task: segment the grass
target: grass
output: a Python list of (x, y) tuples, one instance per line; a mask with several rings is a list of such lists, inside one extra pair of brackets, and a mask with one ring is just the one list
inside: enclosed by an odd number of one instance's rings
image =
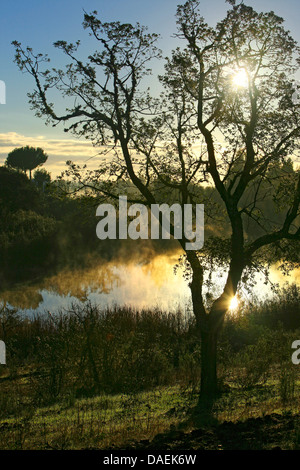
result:
[(74, 449), (95, 448), (102, 449), (114, 446), (118, 447), (131, 440), (151, 439), (157, 434), (178, 423), (190, 403), (190, 396), (179, 387), (157, 388), (150, 392), (145, 392), (134, 395), (104, 395), (86, 399), (66, 400), (62, 403), (36, 409), (28, 403), (26, 407), (24, 402), (19, 416), (10, 417), (0, 421), (0, 449)]
[[(170, 387), (158, 387), (150, 391), (130, 395), (122, 394), (97, 396), (92, 398), (76, 399), (70, 397), (55, 405), (36, 408), (29, 400), (17, 404), (15, 411), (0, 421), (0, 449), (15, 449), (32, 450), (53, 449), (57, 450), (72, 449), (104, 449), (134, 446), (137, 441), (150, 441), (158, 434), (177, 429), (191, 431), (197, 427), (190, 417), (190, 411), (197, 403), (197, 392), (191, 388), (177, 385)], [(293, 416), (299, 414), (300, 381), (297, 377), (295, 393), (283, 402), (280, 393), (280, 381), (275, 379), (269, 380), (264, 386), (257, 386), (245, 391), (233, 386), (216, 401), (213, 411), (213, 417), (219, 424), (230, 421), (236, 423), (276, 413), (283, 415), (289, 414)], [(300, 441), (300, 429), (296, 429), (293, 442), (285, 443), (289, 448), (298, 448)]]

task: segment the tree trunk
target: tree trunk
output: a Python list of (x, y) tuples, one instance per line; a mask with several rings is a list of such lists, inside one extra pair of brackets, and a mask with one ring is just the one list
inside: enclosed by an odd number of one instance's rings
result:
[[(229, 307), (231, 298), (236, 294), (237, 286), (243, 270), (243, 251), (236, 249), (236, 253), (231, 261), (227, 279), (223, 292), (213, 303), (209, 313), (205, 309), (202, 296), (203, 278), (203, 269), (197, 257), (194, 253), (187, 253), (187, 257), (192, 269), (192, 280), (189, 285), (191, 290), (192, 297), (193, 311), (196, 318), (196, 323), (199, 339), (201, 339), (201, 377), (199, 401), (199, 405), (212, 403), (218, 394), (217, 365), (217, 343), (223, 324), (225, 315)], [(239, 243), (236, 243), (237, 248)]]
[(213, 401), (216, 396), (218, 392), (217, 373), (217, 350), (218, 330), (213, 329), (209, 329), (208, 331), (205, 330), (201, 332), (201, 386), (199, 400), (200, 403), (204, 403)]

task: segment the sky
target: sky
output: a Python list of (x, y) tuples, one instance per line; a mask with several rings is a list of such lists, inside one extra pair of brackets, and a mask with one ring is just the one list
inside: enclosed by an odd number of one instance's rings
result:
[[(9, 152), (15, 148), (27, 145), (44, 148), (48, 155), (48, 160), (44, 166), (54, 177), (66, 168), (65, 161), (70, 159), (78, 163), (82, 163), (97, 153), (88, 141), (75, 139), (71, 134), (64, 134), (62, 127), (46, 126), (44, 121), (34, 116), (28, 103), (27, 93), (33, 90), (34, 84), (31, 76), (21, 73), (14, 61), (14, 49), (11, 43), (14, 39), (21, 42), (23, 46), (31, 46), (35, 52), (48, 53), (53, 66), (63, 66), (64, 62), (63, 54), (53, 48), (53, 43), (58, 40), (75, 41), (80, 38), (82, 45), (82, 50), (88, 53), (93, 52), (95, 47), (87, 31), (82, 28), (84, 10), (88, 13), (97, 10), (102, 21), (119, 21), (127, 23), (140, 23), (149, 27), (149, 31), (159, 33), (161, 38), (158, 44), (166, 56), (177, 44), (172, 36), (176, 30), (176, 22), (175, 17), (176, 7), (180, 0), (12, 0), (0, 0), (0, 80), (6, 83), (6, 104), (0, 104), (0, 165), (4, 162)], [(300, 44), (300, 5), (299, 0), (248, 0), (244, 2), (258, 11), (273, 11), (285, 19), (285, 26)], [(201, 0), (201, 14), (210, 25), (214, 25), (218, 20), (222, 19), (229, 6), (224, 0)], [(95, 158), (91, 161), (96, 162)]]

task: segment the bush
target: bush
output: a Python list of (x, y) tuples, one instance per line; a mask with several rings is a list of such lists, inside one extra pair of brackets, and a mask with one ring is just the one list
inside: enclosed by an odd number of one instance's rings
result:
[(66, 396), (90, 396), (101, 393), (120, 393), (135, 392), (152, 388), (159, 385), (170, 385), (176, 383), (177, 377), (183, 377), (187, 380), (192, 380), (198, 358), (194, 359), (196, 342), (193, 332), (180, 314), (169, 314), (158, 311), (145, 311), (139, 312), (126, 308), (101, 310), (88, 302), (83, 308), (75, 304), (69, 311), (27, 319), (16, 318), (12, 328), (7, 331), (6, 340), (10, 355), (10, 364), (16, 363), (29, 366), (34, 373), (30, 377), (30, 394), (39, 404), (52, 403)]
[(274, 362), (274, 337), (273, 333), (269, 331), (265, 331), (265, 334), (260, 337), (255, 344), (249, 345), (240, 350), (233, 358), (230, 364), (230, 368), (231, 378), (238, 387), (245, 389), (247, 389), (259, 384), (265, 383), (269, 376), (271, 367)]

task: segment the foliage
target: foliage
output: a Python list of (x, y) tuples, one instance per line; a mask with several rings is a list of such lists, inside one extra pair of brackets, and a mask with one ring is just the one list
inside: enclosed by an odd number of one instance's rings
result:
[(51, 174), (44, 169), (39, 169), (34, 172), (34, 176), (33, 180), (35, 184), (36, 184), (38, 188), (43, 190), (44, 191), (46, 187), (48, 187), (51, 181)]
[(3, 218), (5, 216), (5, 212), (13, 212), (17, 210), (37, 210), (39, 206), (39, 195), (37, 190), (33, 186), (25, 175), (3, 166), (0, 169), (0, 210)]
[(31, 180), (31, 171), (37, 167), (43, 165), (46, 161), (48, 157), (42, 148), (36, 148), (28, 146), (24, 146), (26, 147), (16, 148), (8, 154), (6, 161), (6, 165), (13, 168), (19, 169), (25, 172), (29, 169), (30, 175)]

